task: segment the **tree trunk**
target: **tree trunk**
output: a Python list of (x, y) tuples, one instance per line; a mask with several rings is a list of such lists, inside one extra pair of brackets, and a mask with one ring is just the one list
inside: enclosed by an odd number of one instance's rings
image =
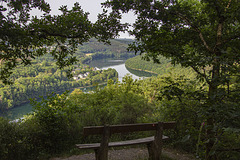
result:
[(213, 67), (212, 72), (212, 80), (209, 85), (208, 98), (208, 104), (207, 102), (209, 109), (208, 107), (207, 122), (207, 137), (209, 141), (206, 145), (206, 160), (214, 160), (216, 156), (212, 155), (211, 154), (211, 149), (213, 148), (215, 140), (215, 134), (213, 130), (214, 123), (215, 119), (214, 115), (216, 112), (216, 108), (213, 106), (217, 105), (218, 101), (218, 91), (220, 71), (220, 66), (217, 58), (215, 58)]

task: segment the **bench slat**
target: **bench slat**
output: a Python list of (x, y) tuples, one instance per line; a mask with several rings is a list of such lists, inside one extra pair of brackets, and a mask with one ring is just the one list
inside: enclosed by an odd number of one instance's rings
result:
[[(117, 125), (113, 125), (109, 126), (111, 134), (116, 133), (133, 132), (138, 131), (149, 131), (156, 130), (158, 123), (146, 123), (142, 124), (131, 124)], [(103, 132), (104, 126), (87, 126), (89, 127), (84, 127), (84, 135), (86, 136), (91, 135), (102, 134)], [(163, 125), (163, 129), (171, 129), (175, 127), (176, 122), (164, 122)]]
[[(154, 136), (151, 137), (143, 138), (132, 140), (123, 141), (115, 142), (110, 142), (108, 146), (110, 147), (114, 147), (127, 146), (131, 145), (146, 144), (153, 142), (154, 138)], [(80, 149), (98, 149), (100, 147), (100, 143), (93, 143), (91, 144), (76, 144), (76, 146)], [(170, 137), (165, 136), (164, 135), (162, 139), (165, 140), (169, 138)]]

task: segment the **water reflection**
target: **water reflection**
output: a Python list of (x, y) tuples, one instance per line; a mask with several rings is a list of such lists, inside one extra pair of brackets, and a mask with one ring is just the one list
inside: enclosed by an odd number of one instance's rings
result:
[(126, 60), (122, 59), (114, 59), (110, 58), (112, 59), (108, 58), (110, 59), (104, 59), (94, 60), (89, 64), (87, 64), (91, 67), (105, 68), (109, 67), (107, 68), (111, 68), (113, 66), (117, 65), (124, 64)]
[(139, 77), (148, 77), (157, 76), (157, 74), (152, 73), (143, 71), (135, 70), (131, 69), (127, 67), (125, 68), (131, 73)]
[(27, 103), (20, 105), (10, 109), (0, 114), (0, 116), (7, 118), (11, 120), (18, 119), (22, 117), (28, 113), (30, 113), (32, 110), (32, 105), (30, 103)]
[(146, 77), (150, 77), (154, 75), (150, 73), (142, 71), (136, 71), (125, 67), (125, 62), (126, 60), (103, 59), (104, 60), (93, 60), (89, 65), (92, 67), (97, 67), (101, 69), (106, 69), (111, 68), (115, 69), (118, 73), (118, 78), (120, 82), (122, 82), (122, 78), (127, 75), (127, 74), (132, 76), (133, 79), (142, 79)]

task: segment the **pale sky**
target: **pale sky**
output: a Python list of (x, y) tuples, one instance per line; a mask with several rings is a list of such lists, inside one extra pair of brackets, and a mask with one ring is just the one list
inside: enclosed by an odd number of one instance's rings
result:
[[(97, 18), (98, 13), (102, 13), (101, 3), (105, 2), (105, 0), (44, 0), (49, 3), (52, 11), (51, 10), (51, 14), (58, 14), (62, 13), (58, 10), (59, 7), (63, 5), (67, 5), (70, 10), (75, 2), (78, 2), (82, 8), (85, 12), (89, 12), (90, 13), (89, 18), (92, 22), (95, 22)], [(122, 23), (123, 22), (133, 23), (135, 19), (135, 17), (133, 13), (128, 13), (130, 14), (124, 14)], [(121, 33), (120, 36), (120, 38), (129, 38), (129, 37), (128, 33)]]

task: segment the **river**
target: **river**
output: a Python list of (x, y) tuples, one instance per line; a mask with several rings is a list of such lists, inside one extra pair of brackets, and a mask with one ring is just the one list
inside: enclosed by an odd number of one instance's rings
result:
[(91, 67), (97, 67), (101, 69), (106, 69), (111, 68), (115, 69), (118, 73), (118, 79), (121, 83), (122, 82), (122, 78), (126, 75), (131, 75), (133, 79), (139, 79), (143, 78), (131, 73), (132, 72), (129, 72), (125, 66), (125, 61), (127, 60), (121, 60), (117, 59), (119, 60), (109, 59), (99, 59), (101, 60), (96, 60), (92, 61), (89, 65)]
[[(121, 83), (122, 82), (122, 78), (126, 75), (131, 75), (133, 79), (139, 79), (152, 76), (153, 75), (146, 72), (140, 71), (134, 71), (134, 72), (129, 69), (128, 70), (125, 66), (125, 61), (127, 60), (111, 59), (102, 59), (100, 60), (95, 60), (90, 63), (89, 66), (93, 67), (97, 67), (101, 69), (106, 69), (111, 68), (115, 69), (118, 73), (118, 79)], [(7, 112), (5, 117), (6, 117), (12, 120), (17, 119), (22, 117), (28, 113), (32, 111), (32, 107), (30, 103), (25, 103), (27, 104), (20, 105), (9, 110)]]

